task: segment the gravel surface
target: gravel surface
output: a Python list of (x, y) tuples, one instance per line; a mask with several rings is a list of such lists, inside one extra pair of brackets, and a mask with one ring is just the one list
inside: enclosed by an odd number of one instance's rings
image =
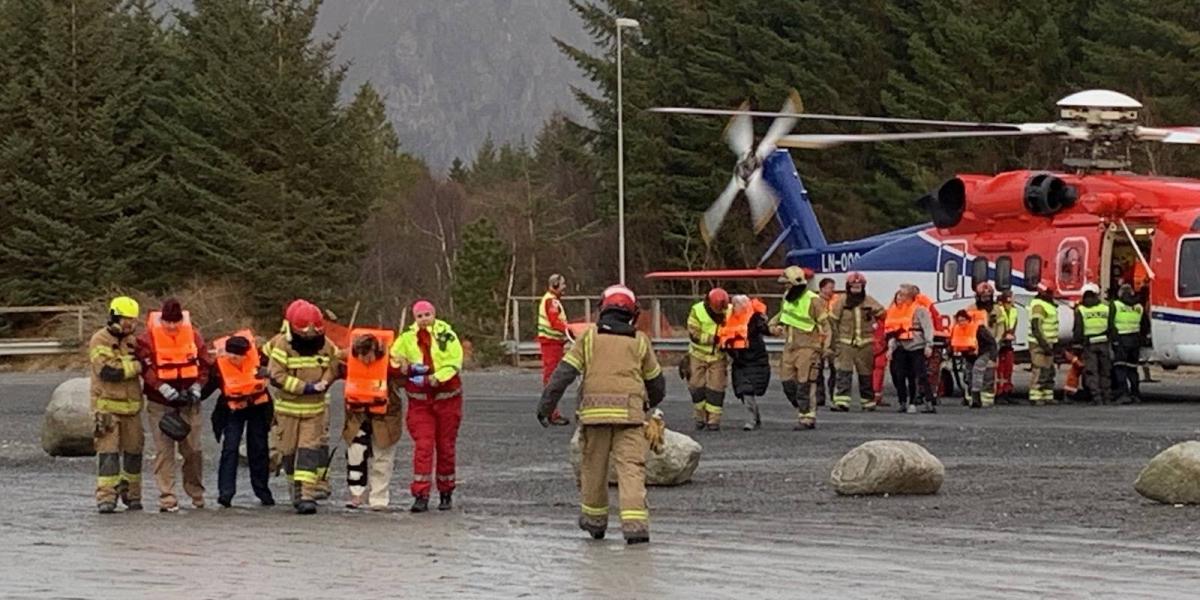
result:
[[(626, 548), (617, 534), (597, 544), (573, 527), (578, 501), (566, 454), (571, 428), (540, 429), (533, 416), (541, 381), (533, 371), (502, 369), (467, 374), (467, 411), (459, 444), (459, 490), (453, 512), (409, 515), (407, 488), (411, 443), (406, 437), (399, 447), (391, 513), (344, 510), (344, 459), (334, 460), (335, 497), (314, 517), (295, 516), (288, 507), (258, 508), (242, 470), (234, 509), (220, 510), (215, 503), (217, 445), (206, 431), (206, 477), (210, 508), (170, 514), (154, 513), (156, 492), (148, 475), (144, 514), (96, 515), (93, 506), (94, 459), (53, 459), (38, 444), (42, 413), (53, 388), (71, 373), (0, 374), (0, 468), (13, 492), (0, 508), (0, 597), (222, 597), (413, 596), (447, 592), (456, 597), (772, 598), (789, 597), (850, 598), (1196, 598), (1200, 583), (1200, 508), (1159, 505), (1137, 495), (1131, 484), (1148, 459), (1175, 442), (1200, 438), (1197, 374), (1179, 371), (1144, 387), (1150, 402), (1133, 406), (1003, 406), (984, 411), (944, 405), (938, 415), (821, 411), (816, 431), (791, 432), (792, 413), (775, 384), (764, 403), (764, 430), (749, 433), (738, 430), (743, 412), (735, 399), (727, 402), (727, 428), (720, 432), (690, 432), (690, 408), (681, 381), (671, 380), (666, 408), (668, 424), (703, 443), (704, 457), (691, 485), (650, 489), (653, 541), (649, 546)], [(939, 495), (921, 497), (838, 497), (827, 483), (831, 467), (846, 450), (871, 439), (904, 439), (920, 443), (945, 463), (947, 477)], [(282, 480), (274, 479), (276, 498), (287, 498)], [(334, 431), (340, 431), (341, 413), (335, 410)]]

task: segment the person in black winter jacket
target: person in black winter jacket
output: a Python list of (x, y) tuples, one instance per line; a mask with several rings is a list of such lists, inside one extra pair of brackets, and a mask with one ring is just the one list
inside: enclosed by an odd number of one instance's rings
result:
[(761, 428), (761, 417), (756, 398), (765, 395), (769, 385), (771, 370), (764, 337), (769, 331), (765, 305), (744, 295), (737, 295), (732, 298), (732, 313), (723, 329), (722, 344), (731, 360), (733, 394), (749, 409), (750, 417), (742, 429), (749, 431)]

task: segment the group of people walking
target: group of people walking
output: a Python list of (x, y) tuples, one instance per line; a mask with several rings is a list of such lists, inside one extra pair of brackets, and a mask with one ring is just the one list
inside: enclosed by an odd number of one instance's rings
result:
[[(833, 279), (823, 279), (815, 291), (809, 287), (814, 273), (795, 266), (787, 268), (778, 280), (786, 286), (779, 313), (767, 319), (767, 309), (761, 301), (713, 287), (688, 313), (689, 354), (680, 366), (681, 377), (688, 382), (696, 430), (720, 430), (729, 375), (734, 396), (745, 405), (749, 416), (743, 428), (750, 431), (762, 426), (758, 401), (767, 391), (771, 370), (763, 336), (772, 335), (785, 339), (779, 369), (784, 396), (797, 412), (796, 430), (815, 428), (817, 407), (828, 403), (831, 411), (850, 410), (853, 386), (857, 383), (860, 409), (870, 412), (887, 405), (882, 393), (885, 372), (889, 370), (901, 413), (936, 413), (940, 397), (952, 395), (959, 387), (964, 406), (987, 409), (998, 401), (1013, 403), (1014, 342), (1020, 317), (1011, 289), (998, 292), (989, 281), (978, 284), (972, 304), (944, 320), (933, 301), (914, 284), (901, 284), (886, 307), (867, 293), (866, 277), (857, 271), (847, 274), (844, 293), (837, 294)], [(1096, 284), (1087, 285), (1075, 308), (1073, 338), (1059, 342), (1058, 304), (1050, 282), (1042, 282), (1029, 306), (1031, 359), (1034, 375), (1028, 401), (1035, 405), (1055, 403), (1056, 356), (1070, 364), (1065, 390), (1070, 399), (1084, 387), (1094, 403), (1137, 402), (1139, 391), (1138, 362), (1142, 339), (1143, 309), (1129, 285), (1122, 286), (1113, 302), (1102, 301)]]
[(280, 333), (262, 343), (250, 329), (217, 339), (211, 350), (181, 304), (172, 298), (147, 316), (145, 332), (134, 336), (142, 314), (136, 300), (119, 296), (110, 303), (108, 322), (89, 340), (91, 403), (95, 421), (94, 439), (97, 456), (96, 504), (100, 513), (114, 513), (120, 501), (130, 510), (142, 510), (143, 405), (156, 448), (153, 467), (162, 513), (180, 510), (174, 483), (176, 453), (182, 456), (183, 489), (196, 509), (206, 506), (202, 460), (203, 402), (217, 394), (210, 421), (222, 448), (218, 471), (218, 503), (229, 508), (235, 496), (240, 443), (245, 439), (251, 485), (261, 505), (276, 504), (267, 482), (272, 469), (287, 472), (291, 502), (299, 514), (315, 514), (318, 501), (329, 496), (329, 389), (336, 379), (345, 379), (345, 420), (342, 432), (347, 463), (348, 507), (387, 508), (395, 450), (404, 422), (403, 403), (407, 396), (407, 428), (413, 440), (412, 512), (426, 512), (434, 485), (440, 494), (439, 510), (451, 509), (455, 481), (455, 447), (462, 414), (462, 345), (450, 325), (436, 317), (434, 305), (422, 300), (411, 306), (415, 323), (397, 334), (387, 329), (352, 328), (349, 348), (341, 349), (326, 336), (322, 310), (306, 300), (296, 300), (287, 307)]

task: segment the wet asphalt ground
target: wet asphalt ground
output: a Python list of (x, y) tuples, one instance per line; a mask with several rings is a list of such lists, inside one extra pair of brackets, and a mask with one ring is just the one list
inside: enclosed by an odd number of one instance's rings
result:
[[(764, 403), (764, 430), (741, 432), (741, 406), (727, 400), (727, 428), (720, 432), (690, 432), (690, 408), (681, 382), (672, 379), (665, 408), (669, 426), (697, 438), (705, 447), (701, 465), (690, 485), (650, 489), (652, 542), (649, 546), (625, 547), (614, 526), (608, 541), (592, 542), (573, 526), (578, 502), (566, 453), (571, 428), (540, 429), (533, 415), (541, 380), (533, 371), (502, 370), (467, 374), (467, 410), (459, 443), (459, 490), (452, 513), (407, 514), (411, 444), (407, 436), (399, 446), (390, 513), (344, 510), (344, 458), (334, 459), (334, 497), (314, 516), (296, 516), (289, 507), (258, 508), (243, 470), (234, 509), (216, 506), (216, 442), (206, 431), (205, 477), (209, 508), (158, 514), (153, 478), (147, 474), (144, 513), (99, 515), (93, 510), (94, 458), (53, 459), (41, 452), (39, 434), (44, 407), (54, 386), (73, 374), (0, 374), (0, 469), (9, 490), (0, 506), (0, 597), (161, 598), (282, 598), (377, 597), (530, 598), (1197, 598), (1200, 593), (1200, 508), (1159, 505), (1137, 495), (1131, 484), (1148, 459), (1175, 442), (1200, 438), (1200, 376), (1156, 372), (1165, 382), (1145, 386), (1148, 403), (1131, 406), (1002, 406), (987, 411), (944, 405), (938, 415), (821, 411), (816, 431), (791, 432), (792, 413), (775, 384)], [(838, 497), (827, 483), (831, 467), (846, 450), (874, 438), (918, 441), (945, 463), (947, 479), (939, 495), (922, 497)], [(272, 480), (277, 499), (286, 498), (284, 482)], [(341, 410), (334, 411), (334, 432), (340, 431)]]

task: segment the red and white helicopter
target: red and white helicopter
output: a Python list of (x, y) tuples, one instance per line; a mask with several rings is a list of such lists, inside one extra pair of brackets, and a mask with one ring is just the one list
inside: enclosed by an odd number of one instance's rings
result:
[[(651, 109), (663, 113), (733, 116), (724, 136), (739, 158), (731, 184), (705, 214), (701, 232), (710, 239), (740, 191), (745, 191), (757, 229), (776, 216), (784, 230), (766, 254), (787, 243), (787, 261), (841, 281), (850, 269), (867, 273), (871, 293), (885, 303), (900, 283), (914, 283), (938, 302), (941, 314), (950, 315), (972, 301), (975, 284), (992, 280), (999, 289), (1013, 289), (1019, 307), (1026, 305), (1040, 281), (1048, 281), (1067, 301), (1079, 297), (1085, 283), (1094, 282), (1107, 291), (1125, 282), (1146, 290), (1152, 342), (1143, 357), (1167, 367), (1200, 364), (1200, 180), (1130, 174), (1129, 148), (1136, 143), (1200, 144), (1200, 127), (1152, 128), (1137, 124), (1141, 103), (1129, 96), (1108, 90), (1087, 90), (1059, 100), (1060, 118), (1057, 122), (1010, 124), (805, 114), (794, 96), (781, 112), (679, 108)], [(920, 199), (932, 222), (859, 240), (827, 244), (787, 148), (824, 149), (838, 144), (1000, 136), (1045, 136), (1063, 139), (1066, 149), (1063, 172), (1015, 170), (994, 175), (962, 174), (951, 178)], [(790, 134), (793, 125), (802, 119), (866, 122), (937, 127), (936, 131), (860, 134)], [(732, 279), (776, 276), (778, 269), (650, 273), (652, 279)], [(755, 150), (751, 118), (777, 119)], [(1027, 348), (1028, 315), (1023, 313), (1016, 342), (1018, 351)], [(1060, 309), (1063, 334), (1068, 336), (1074, 319), (1065, 303)]]

